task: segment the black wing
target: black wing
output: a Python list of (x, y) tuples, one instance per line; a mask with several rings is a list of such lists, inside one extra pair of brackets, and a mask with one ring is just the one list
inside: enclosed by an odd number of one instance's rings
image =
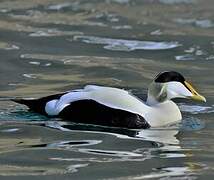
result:
[(150, 127), (150, 126), (146, 120), (142, 117), (140, 115), (125, 111), (124, 110), (116, 109), (103, 105), (93, 100), (81, 100), (73, 102), (68, 106), (66, 107), (59, 113), (59, 117), (60, 117), (65, 120), (70, 121), (81, 123), (94, 124), (107, 126), (120, 127), (130, 128), (137, 129), (145, 129)]

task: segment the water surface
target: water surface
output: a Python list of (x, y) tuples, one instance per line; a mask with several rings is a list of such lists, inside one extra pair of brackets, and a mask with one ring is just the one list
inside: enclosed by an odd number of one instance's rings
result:
[[(0, 53), (1, 57), (0, 80), (0, 176), (5, 179), (72, 179), (198, 179), (209, 179), (213, 177), (214, 129), (213, 121), (214, 103), (213, 89), (214, 33), (214, 3), (210, 0), (160, 0), (156, 1), (122, 0), (108, 0), (102, 1), (90, 0), (15, 0), (15, 1), (0, 1)], [(173, 70), (181, 72), (207, 99), (207, 103), (201, 104), (184, 100), (176, 100), (183, 114), (183, 120), (182, 124), (157, 129), (141, 130), (133, 130), (78, 124), (61, 121), (57, 119), (50, 119), (27, 111), (27, 108), (9, 101), (8, 98), (15, 97), (38, 97), (82, 87), (86, 84), (94, 84), (119, 87), (129, 90), (140, 98), (145, 99), (148, 85), (157, 73), (166, 70)]]

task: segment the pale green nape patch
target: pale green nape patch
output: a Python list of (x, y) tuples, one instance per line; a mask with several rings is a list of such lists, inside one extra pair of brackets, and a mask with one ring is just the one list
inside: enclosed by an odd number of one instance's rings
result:
[(167, 100), (167, 85), (164, 83), (159, 83), (153, 82), (149, 85), (148, 92), (147, 103), (148, 105), (152, 105), (163, 102), (166, 100)]

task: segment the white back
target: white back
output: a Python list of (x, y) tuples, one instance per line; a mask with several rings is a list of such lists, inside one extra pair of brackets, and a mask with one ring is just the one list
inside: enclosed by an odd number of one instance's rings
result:
[(113, 108), (123, 110), (141, 115), (142, 117), (144, 112), (146, 112), (149, 107), (149, 106), (145, 105), (142, 101), (132, 95), (127, 91), (121, 89), (108, 87), (91, 85), (87, 85), (84, 89), (76, 91), (71, 91), (64, 95), (58, 100), (53, 100), (47, 103), (45, 109), (48, 115), (57, 115), (67, 106), (72, 102), (74, 102), (79, 100), (83, 100), (90, 99), (107, 106)]

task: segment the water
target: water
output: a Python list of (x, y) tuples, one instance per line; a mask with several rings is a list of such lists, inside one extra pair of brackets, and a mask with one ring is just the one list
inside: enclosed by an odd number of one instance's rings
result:
[[(207, 0), (160, 0), (156, 1), (122, 0), (89, 1), (85, 0), (32, 0), (0, 1), (0, 52), (1, 58), (0, 79), (0, 177), (6, 179), (108, 179), (201, 179), (209, 179), (213, 178), (214, 161), (213, 157), (214, 149), (214, 127), (213, 123), (214, 101), (213, 91), (214, 29), (214, 2)], [(81, 87), (86, 84), (95, 84), (119, 87), (127, 89), (139, 97), (145, 100), (148, 85), (157, 73), (165, 70), (173, 70), (181, 72), (188, 80), (192, 82), (207, 99), (207, 103), (201, 104), (184, 100), (177, 100), (183, 114), (183, 120), (182, 124), (157, 129), (141, 130), (132, 130), (70, 123), (54, 119), (50, 119), (28, 111), (25, 107), (6, 100), (11, 97), (38, 97)]]

